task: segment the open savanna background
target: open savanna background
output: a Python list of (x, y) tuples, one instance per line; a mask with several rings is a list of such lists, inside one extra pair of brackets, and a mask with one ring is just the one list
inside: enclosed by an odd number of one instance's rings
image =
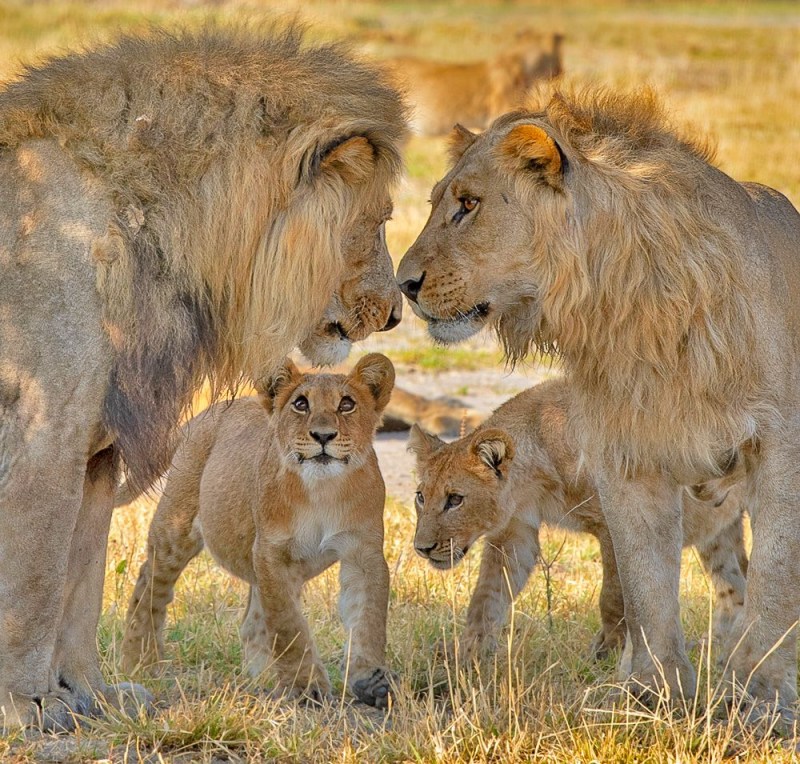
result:
[[(0, 739), (0, 760), (149, 761), (279, 760), (284, 761), (644, 761), (793, 760), (793, 741), (751, 738), (707, 705), (720, 673), (705, 647), (710, 611), (710, 585), (691, 551), (686, 553), (682, 589), (684, 622), (701, 675), (698, 703), (679, 713), (623, 705), (610, 714), (614, 660), (598, 664), (587, 659), (587, 647), (598, 625), (597, 607), (601, 570), (594, 541), (556, 531), (543, 534), (543, 564), (517, 603), (507, 648), (479, 673), (463, 673), (435, 658), (434, 643), (459, 629), (478, 568), (478, 552), (450, 575), (428, 569), (413, 553), (412, 480), (404, 463), (392, 460), (397, 475), (387, 476), (386, 550), (393, 576), (389, 626), (389, 659), (403, 686), (389, 715), (338, 700), (322, 710), (272, 703), (241, 675), (237, 626), (245, 590), (202, 554), (183, 575), (168, 621), (168, 663), (162, 676), (148, 684), (163, 704), (152, 718), (125, 719), (114, 713), (66, 738), (19, 735)], [(295, 15), (311, 24), (310, 37), (348, 40), (366, 56), (412, 55), (456, 61), (487, 57), (503, 51), (521, 28), (565, 33), (564, 68), (569, 79), (632, 88), (646, 83), (658, 88), (678, 122), (708, 136), (717, 147), (718, 164), (733, 177), (770, 184), (800, 206), (800, 4), (793, 2), (491, 2), (487, 0), (433, 2), (200, 2), (169, 0), (66, 2), (0, 1), (0, 81), (11, 79), (26, 65), (63, 50), (113, 38), (119, 31), (144, 30), (151, 24), (193, 26), (211, 22), (259, 23), (275, 16)], [(433, 349), (409, 311), (399, 329), (366, 342), (363, 350), (381, 349), (398, 364), (398, 383), (417, 391), (459, 396), (471, 407), (486, 410), (557, 369), (531, 366), (508, 375), (490, 337), (452, 350)], [(125, 608), (141, 561), (154, 502), (147, 498), (116, 514), (109, 548), (105, 607), (99, 638), (108, 676), (116, 676)], [(425, 222), (429, 189), (445, 168), (444, 139), (414, 138), (407, 149), (407, 179), (397, 193), (394, 217), (388, 229), (392, 252), (398, 260)], [(339, 661), (343, 633), (336, 614), (337, 581), (335, 569), (308, 586), (305, 605), (321, 651), (340, 690)], [(380, 446), (402, 450), (402, 440)]]

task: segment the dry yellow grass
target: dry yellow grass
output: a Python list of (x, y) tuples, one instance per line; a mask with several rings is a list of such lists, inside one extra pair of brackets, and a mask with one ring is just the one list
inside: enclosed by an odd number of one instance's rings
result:
[[(165, 704), (152, 719), (126, 720), (113, 714), (67, 738), (0, 737), (0, 760), (218, 761), (222, 760), (479, 762), (488, 761), (651, 761), (792, 760), (794, 755), (779, 738), (754, 739), (705, 707), (720, 673), (701, 647), (709, 616), (709, 585), (692, 554), (687, 552), (682, 591), (686, 632), (699, 644), (694, 653), (702, 674), (699, 703), (683, 713), (629, 707), (608, 713), (613, 663), (593, 664), (585, 652), (596, 626), (600, 567), (593, 541), (559, 533), (544, 536), (547, 575), (538, 571), (517, 604), (508, 652), (478, 674), (465, 674), (434, 659), (434, 643), (458, 628), (477, 572), (477, 553), (450, 576), (430, 570), (412, 554), (413, 513), (409, 497), (397, 496), (387, 503), (387, 551), (393, 576), (389, 637), (391, 662), (404, 684), (393, 710), (386, 716), (339, 700), (321, 711), (269, 702), (240, 674), (237, 626), (244, 590), (201, 555), (185, 573), (169, 616), (168, 649), (170, 660), (164, 676), (150, 685)], [(0, 0), (0, 80), (11, 77), (25, 63), (66, 47), (106, 39), (118, 29), (143, 28), (148, 22), (197, 24), (209, 19), (235, 21), (298, 10), (314, 24), (312, 35), (349, 38), (366, 53), (378, 57), (404, 53), (451, 59), (492, 54), (521, 25), (566, 33), (565, 66), (571, 76), (630, 87), (649, 82), (662, 92), (678, 118), (716, 139), (720, 166), (734, 177), (768, 183), (800, 205), (800, 8), (790, 2), (592, 3), (575, 0), (560, 3), (444, 2), (231, 2), (215, 3), (145, 0), (130, 5), (109, 0), (91, 3)], [(109, 677), (115, 675), (125, 607), (142, 558), (152, 501), (142, 501), (116, 515), (109, 550), (105, 609), (99, 638)], [(392, 250), (398, 258), (425, 222), (429, 188), (445, 166), (442, 140), (414, 139), (408, 149), (409, 178), (399, 193), (389, 233)], [(342, 634), (336, 613), (337, 580), (332, 571), (309, 586), (306, 603), (313, 629), (336, 683)], [(406, 334), (381, 336), (381, 348), (388, 353)], [(447, 354), (436, 353), (436, 369), (447, 365)], [(492, 365), (496, 354), (480, 356)], [(408, 348), (397, 359), (409, 360)]]

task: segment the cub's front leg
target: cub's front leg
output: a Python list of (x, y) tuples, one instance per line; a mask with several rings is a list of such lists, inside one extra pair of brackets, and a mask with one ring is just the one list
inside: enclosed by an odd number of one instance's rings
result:
[(395, 677), (385, 666), (386, 627), (389, 591), (389, 570), (383, 554), (382, 527), (373, 533), (350, 537), (341, 553), (340, 580), (340, 612), (348, 638), (345, 647), (345, 667), (349, 689), (362, 702), (380, 708), (386, 708)]
[(324, 666), (321, 662), (300, 605), (302, 587), (306, 578), (304, 564), (293, 561), (286, 543), (273, 543), (257, 536), (253, 551), (253, 561), (258, 594), (263, 613), (267, 642), (272, 648), (274, 670), (277, 676), (276, 695), (292, 697), (305, 697), (318, 702), (330, 695), (331, 685)]
[(526, 584), (539, 556), (538, 528), (513, 517), (500, 536), (486, 538), (478, 580), (469, 605), (466, 626), (461, 638), (461, 655), (467, 660), (495, 650), (500, 633), (506, 624), (511, 604)]

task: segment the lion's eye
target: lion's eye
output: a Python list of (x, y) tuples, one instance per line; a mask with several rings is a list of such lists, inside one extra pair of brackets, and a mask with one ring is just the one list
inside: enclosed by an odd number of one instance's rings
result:
[(346, 413), (352, 412), (356, 407), (356, 402), (352, 398), (348, 396), (344, 396), (341, 400), (338, 408), (339, 412)]
[(453, 222), (458, 222), (477, 208), (480, 202), (478, 198), (470, 196), (463, 196), (458, 199), (460, 203), (460, 207), (453, 217)]
[(445, 509), (453, 509), (458, 507), (462, 505), (464, 499), (463, 495), (452, 493), (448, 495), (445, 505)]
[(424, 496), (421, 491), (417, 491), (415, 494), (415, 503), (420, 507), (424, 506), (425, 501)]
[(305, 396), (298, 396), (292, 403), (293, 409), (298, 412), (303, 413), (307, 412), (309, 409), (309, 402)]

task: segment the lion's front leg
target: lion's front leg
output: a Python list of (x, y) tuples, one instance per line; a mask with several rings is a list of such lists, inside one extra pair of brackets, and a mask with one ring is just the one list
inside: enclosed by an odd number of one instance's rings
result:
[(748, 569), (744, 607), (729, 641), (733, 651), (729, 662), (728, 679), (737, 686), (745, 688), (754, 702), (748, 709), (750, 720), (777, 711), (786, 719), (794, 719), (792, 707), (797, 701), (796, 676), (797, 619), (800, 614), (800, 533), (798, 521), (800, 506), (800, 422), (786, 423), (786, 431), (780, 440), (774, 436), (762, 439), (761, 462), (755, 473), (755, 501), (750, 507), (753, 523), (753, 547)]
[(31, 438), (27, 448), (12, 455), (5, 451), (3, 441), (12, 426), (8, 420), (0, 423), (0, 625), (0, 730), (41, 722), (45, 728), (68, 729), (74, 725), (72, 713), (85, 713), (88, 709), (72, 690), (51, 681), (51, 667), (63, 605), (71, 541), (80, 510), (85, 464), (45, 433), (42, 439)]
[(277, 676), (276, 695), (295, 697), (305, 696), (318, 702), (330, 694), (331, 687), (327, 672), (319, 657), (306, 620), (300, 608), (302, 587), (306, 579), (305, 566), (294, 562), (284, 544), (273, 544), (257, 537), (254, 547), (253, 559), (258, 591), (266, 629), (267, 640), (272, 649), (273, 660), (272, 667)]
[(340, 612), (348, 637), (345, 649), (346, 671), (349, 688), (360, 701), (381, 708), (386, 708), (395, 678), (385, 665), (386, 655), (386, 628), (389, 592), (389, 570), (382, 551), (382, 536), (376, 536), (374, 541), (366, 540), (354, 541), (341, 557), (340, 578)]
[(67, 688), (79, 699), (80, 707), (90, 714), (97, 710), (97, 701), (104, 697), (108, 702), (135, 713), (139, 707), (149, 705), (152, 697), (142, 686), (130, 683), (107, 686), (100, 670), (96, 646), (96, 632), (101, 611), (107, 546), (118, 468), (113, 448), (109, 447), (90, 459), (84, 481), (82, 502), (71, 547), (65, 594), (65, 603), (58, 634), (53, 662), (53, 673), (61, 687)]
[(696, 688), (696, 676), (687, 656), (680, 620), (679, 586), (682, 540), (682, 509), (679, 486), (667, 477), (653, 476), (629, 481), (613, 472), (599, 475), (598, 483), (603, 511), (611, 534), (625, 603), (625, 618), (631, 642), (632, 690), (667, 690), (675, 697), (692, 697)]
[(506, 624), (511, 604), (526, 584), (539, 558), (540, 548), (537, 527), (513, 518), (499, 537), (487, 538), (483, 552), (478, 581), (469, 604), (466, 626), (460, 641), (461, 654), (466, 660), (494, 650), (501, 632)]

